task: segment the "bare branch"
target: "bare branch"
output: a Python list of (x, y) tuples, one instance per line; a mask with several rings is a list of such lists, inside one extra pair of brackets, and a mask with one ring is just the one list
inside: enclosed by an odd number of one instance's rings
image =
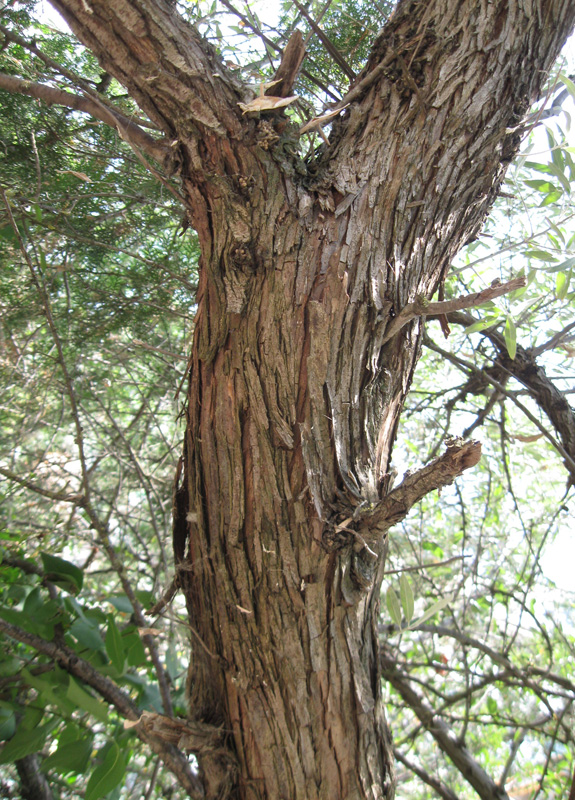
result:
[(360, 534), (367, 540), (380, 536), (403, 519), (416, 502), (432, 491), (451, 484), (463, 471), (476, 465), (481, 457), (481, 444), (477, 441), (462, 442), (456, 439), (453, 443), (449, 443), (446, 452), (428, 465), (411, 474), (407, 474), (401, 484), (387, 495), (372, 511), (362, 514)]
[(354, 72), (338, 50), (325, 33), (313, 19), (302, 5), (296, 0), (294, 0), (294, 4), (307, 21), (326, 49), (329, 54), (348, 78), (352, 81), (357, 77)]
[(388, 341), (394, 336), (409, 322), (417, 317), (435, 315), (443, 315), (464, 309), (475, 307), (525, 286), (527, 280), (521, 276), (504, 283), (495, 283), (484, 290), (454, 299), (443, 301), (431, 302), (421, 297), (412, 303), (408, 303), (392, 321), (385, 333), (384, 342)]
[(459, 800), (458, 796), (447, 787), (439, 780), (430, 775), (425, 771), (415, 764), (407, 759), (402, 752), (394, 747), (394, 754), (396, 759), (405, 766), (425, 783), (433, 788), (443, 800)]
[(30, 481), (3, 467), (0, 467), (0, 474), (12, 481), (40, 495), (59, 502), (67, 502), (76, 504), (80, 504), (83, 499), (83, 495), (75, 493), (70, 494), (62, 492), (55, 492), (45, 489)]
[(398, 669), (395, 658), (390, 651), (383, 649), (380, 661), (383, 677), (390, 682), (437, 743), (440, 748), (451, 761), (465, 779), (475, 790), (482, 800), (509, 800), (509, 796), (503, 787), (497, 785), (472, 756), (445, 722), (439, 718), (412, 687), (407, 677)]
[[(496, 363), (500, 364), (506, 373), (520, 381), (528, 390), (531, 397), (545, 413), (561, 439), (560, 443), (523, 403), (487, 370), (480, 370), (471, 362), (443, 349), (430, 339), (425, 340), (426, 346), (449, 360), (457, 366), (478, 374), (489, 384), (495, 387), (501, 395), (509, 398), (548, 440), (563, 458), (571, 483), (575, 484), (575, 414), (562, 392), (556, 388), (547, 376), (544, 369), (537, 365), (531, 353), (518, 345), (514, 359), (509, 358), (504, 336), (492, 328), (480, 332), (495, 344), (500, 354)], [(469, 325), (476, 321), (473, 317), (460, 313), (450, 315), (450, 321), (461, 324)]]
[[(89, 82), (60, 64), (45, 54), (41, 49), (37, 47), (34, 41), (28, 41), (2, 25), (0, 25), (0, 31), (5, 37), (8, 42), (12, 42), (30, 51), (51, 69), (69, 80), (73, 84), (81, 88), (83, 92), (104, 104), (108, 106), (112, 113), (116, 113), (113, 103), (109, 99), (99, 92), (95, 90)], [(141, 118), (130, 116), (130, 120), (142, 126), (157, 129), (150, 121)]]

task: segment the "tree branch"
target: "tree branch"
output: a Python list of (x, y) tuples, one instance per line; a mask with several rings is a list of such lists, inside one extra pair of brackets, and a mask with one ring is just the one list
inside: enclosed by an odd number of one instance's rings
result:
[(37, 755), (33, 753), (15, 761), (15, 765), (20, 779), (21, 787), (21, 792), (23, 800), (54, 800), (54, 796), (48, 783), (45, 776), (41, 773)]
[(396, 660), (389, 650), (383, 648), (380, 660), (382, 676), (389, 681), (426, 729), (433, 737), (440, 748), (451, 761), (465, 779), (475, 790), (482, 800), (509, 800), (509, 796), (503, 787), (497, 785), (459, 741), (457, 737), (447, 724), (441, 720), (412, 687), (408, 679), (397, 667)]
[(417, 298), (415, 302), (407, 304), (392, 321), (385, 333), (384, 342), (388, 341), (394, 336), (409, 322), (419, 316), (444, 315), (464, 309), (475, 307), (525, 286), (527, 282), (525, 278), (521, 276), (505, 283), (495, 282), (489, 287), (479, 292), (449, 300), (433, 302), (421, 297)]
[(448, 444), (446, 452), (428, 465), (411, 474), (407, 473), (401, 484), (394, 489), (372, 510), (361, 515), (360, 535), (368, 541), (383, 534), (390, 528), (400, 522), (414, 505), (426, 495), (432, 491), (451, 484), (463, 471), (476, 465), (481, 458), (481, 444), (474, 440), (466, 442), (455, 440)]
[[(546, 415), (561, 441), (556, 439), (525, 405), (520, 401), (486, 370), (480, 370), (472, 363), (444, 350), (429, 339), (426, 343), (429, 348), (449, 359), (458, 366), (479, 374), (504, 396), (512, 400), (551, 443), (564, 459), (564, 464), (569, 474), (570, 483), (575, 484), (575, 413), (569, 404), (565, 396), (546, 375), (545, 369), (537, 364), (533, 352), (517, 345), (514, 360), (509, 357), (504, 336), (494, 328), (489, 328), (479, 332), (494, 344), (499, 353), (495, 363), (525, 386), (532, 398)], [(467, 327), (477, 321), (474, 317), (460, 312), (449, 314), (449, 321)]]
[(119, 128), (126, 132), (127, 138), (163, 165), (169, 152), (169, 148), (146, 132), (138, 125), (118, 111), (114, 110), (90, 97), (76, 95), (69, 92), (42, 84), (0, 73), (0, 88), (11, 93), (25, 95), (39, 99), (49, 105), (59, 105), (88, 114), (115, 128)]
[[(7, 622), (0, 617), (0, 632), (26, 645), (57, 662), (59, 666), (91, 687), (105, 700), (114, 707), (121, 716), (136, 723), (140, 720), (140, 711), (132, 699), (111, 680), (100, 673), (88, 662), (67, 646), (50, 642)], [(178, 751), (174, 745), (157, 736), (145, 727), (136, 724), (135, 731), (139, 738), (150, 746), (193, 799), (205, 797), (203, 788), (198, 778), (194, 776), (184, 754)], [(198, 745), (198, 751), (205, 743), (205, 735), (195, 743), (191, 737), (186, 740), (191, 750), (194, 743)]]
[(0, 474), (12, 481), (40, 495), (59, 502), (67, 502), (76, 504), (80, 504), (83, 499), (83, 495), (76, 493), (69, 494), (62, 492), (56, 492), (45, 489), (31, 481), (21, 477), (4, 467), (0, 467)]
[(440, 781), (432, 776), (412, 762), (409, 761), (398, 749), (394, 748), (394, 754), (396, 759), (405, 766), (425, 783), (433, 788), (443, 800), (459, 800), (458, 796), (447, 787)]

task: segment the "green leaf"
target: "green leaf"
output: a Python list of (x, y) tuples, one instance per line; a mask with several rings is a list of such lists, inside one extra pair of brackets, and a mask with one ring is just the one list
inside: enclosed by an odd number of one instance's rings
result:
[(75, 703), (76, 707), (85, 710), (102, 722), (108, 721), (108, 710), (105, 704), (95, 698), (87, 692), (70, 676), (70, 679), (67, 694), (68, 699)]
[(532, 179), (528, 180), (524, 180), (523, 183), (531, 188), (535, 189), (540, 192), (546, 194), (550, 193), (554, 193), (558, 191), (554, 185), (550, 182), (545, 180), (539, 179)]
[(48, 580), (73, 594), (77, 594), (82, 589), (83, 583), (83, 573), (77, 566), (59, 557), (42, 552), (41, 555), (45, 573)]
[(556, 257), (547, 251), (540, 249), (530, 249), (523, 254), (528, 258), (534, 258), (545, 261), (554, 262), (557, 260)]
[(505, 341), (509, 356), (512, 360), (515, 359), (516, 351), (516, 327), (513, 319), (509, 316), (507, 316), (504, 334)]
[(118, 594), (108, 598), (109, 602), (119, 611), (128, 614), (133, 614), (133, 609), (132, 604), (125, 594)]
[[(575, 100), (575, 85), (571, 79), (562, 72), (559, 72), (558, 79), (564, 84), (572, 98)], [(575, 148), (573, 150), (575, 153)]]
[(386, 593), (386, 603), (388, 611), (393, 622), (399, 627), (401, 627), (402, 619), (402, 614), (399, 600), (393, 588), (389, 586)]
[(105, 642), (106, 650), (111, 662), (118, 672), (122, 674), (124, 670), (125, 656), (123, 643), (121, 635), (116, 625), (112, 615), (108, 615), (108, 624)]
[(101, 650), (104, 645), (97, 623), (91, 620), (85, 618), (76, 620), (70, 629), (70, 633), (76, 638), (81, 645), (90, 649), (97, 650)]
[(444, 598), (433, 603), (426, 610), (423, 615), (412, 623), (407, 630), (411, 630), (427, 621), (451, 602), (451, 598)]
[(565, 299), (569, 288), (570, 280), (570, 273), (558, 272), (556, 276), (556, 295), (557, 299), (561, 300)]
[(78, 774), (83, 774), (87, 769), (89, 764), (92, 751), (93, 743), (92, 737), (87, 737), (71, 742), (65, 742), (60, 744), (57, 750), (42, 762), (41, 768), (42, 772), (53, 771), (61, 775), (65, 775), (71, 772)]
[(8, 708), (0, 708), (0, 741), (4, 741), (13, 737), (16, 729), (16, 719), (14, 711)]
[(499, 321), (499, 315), (495, 316), (490, 316), (484, 319), (480, 320), (464, 329), (464, 333), (469, 334), (475, 332), (481, 331), (495, 324)]
[(123, 643), (125, 651), (127, 655), (128, 664), (131, 666), (140, 666), (147, 662), (148, 658), (139, 634), (134, 628), (130, 631), (123, 634)]
[(406, 574), (402, 572), (400, 579), (400, 595), (402, 608), (407, 624), (409, 624), (413, 616), (414, 608), (414, 598), (411, 586)]
[(492, 697), (488, 697), (487, 700), (487, 706), (489, 713), (489, 714), (493, 716), (497, 714), (498, 708), (497, 702)]
[(42, 749), (49, 734), (57, 724), (57, 720), (53, 720), (33, 730), (29, 730), (21, 725), (19, 727), (15, 735), (5, 744), (0, 753), (0, 764), (10, 763), (23, 758)]
[(126, 769), (126, 763), (118, 746), (115, 742), (112, 742), (107, 751), (103, 763), (96, 768), (89, 779), (85, 795), (85, 800), (98, 800), (106, 795), (114, 789), (123, 779)]
[(575, 257), (572, 257), (554, 266), (545, 268), (545, 272), (552, 273), (561, 271), (562, 272), (566, 271), (575, 265)]
[(44, 673), (42, 677), (35, 676), (28, 670), (25, 667), (22, 671), (22, 676), (26, 683), (37, 690), (45, 706), (51, 704), (61, 709), (67, 715), (71, 715), (76, 708), (76, 705), (64, 696), (61, 696), (57, 690), (61, 680), (55, 680), (56, 690), (49, 678), (57, 679), (55, 671)]

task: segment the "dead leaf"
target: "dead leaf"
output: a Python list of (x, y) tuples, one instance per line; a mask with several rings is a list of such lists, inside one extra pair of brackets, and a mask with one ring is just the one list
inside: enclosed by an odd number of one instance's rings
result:
[(526, 443), (530, 443), (536, 441), (542, 437), (544, 433), (540, 433), (536, 434), (529, 435), (515, 434), (509, 437), (513, 440), (516, 440), (520, 442)]
[(298, 99), (298, 96), (294, 96), (285, 98), (264, 95), (255, 98), (247, 104), (242, 103), (238, 103), (244, 114), (253, 112), (257, 113), (265, 111), (272, 111), (286, 106)]
[(85, 182), (92, 183), (92, 180), (86, 174), (81, 172), (68, 169), (69, 170), (61, 170), (60, 173), (63, 174), (71, 174), (81, 180)]
[(315, 117), (301, 127), (299, 132), (300, 134), (314, 130), (319, 130), (324, 125), (328, 123), (348, 107), (349, 103), (337, 109), (328, 111), (320, 116)]
[(142, 636), (148, 635), (153, 636), (159, 636), (161, 635), (161, 631), (151, 628), (138, 628), (138, 633)]

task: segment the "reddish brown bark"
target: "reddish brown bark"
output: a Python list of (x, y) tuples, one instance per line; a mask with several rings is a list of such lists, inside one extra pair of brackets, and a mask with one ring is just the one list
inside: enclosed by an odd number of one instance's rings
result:
[[(229, 733), (229, 756), (199, 754), (209, 796), (356, 800), (394, 797), (392, 751), (381, 702), (376, 621), (386, 538), (366, 533), (386, 530), (386, 475), (400, 412), (418, 357), (421, 325), (416, 318), (387, 340), (389, 325), (407, 304), (433, 295), (457, 250), (478, 232), (521, 137), (515, 131), (573, 23), (575, 8), (568, 0), (477, 3), (471, 0), (402, 1), (376, 42), (348, 110), (334, 123), (329, 145), (312, 168), (293, 154), (298, 134), (278, 111), (260, 120), (241, 115), (237, 103), (251, 98), (170, 5), (160, 0), (57, 0), (56, 5), (110, 73), (116, 75), (170, 140), (190, 216), (202, 246), (198, 310), (190, 376), (183, 473), (176, 499), (175, 550), (193, 633), (189, 681), (190, 715), (197, 720), (223, 725)], [(388, 503), (393, 519), (408, 511)], [(467, 450), (458, 466), (474, 462)]]

